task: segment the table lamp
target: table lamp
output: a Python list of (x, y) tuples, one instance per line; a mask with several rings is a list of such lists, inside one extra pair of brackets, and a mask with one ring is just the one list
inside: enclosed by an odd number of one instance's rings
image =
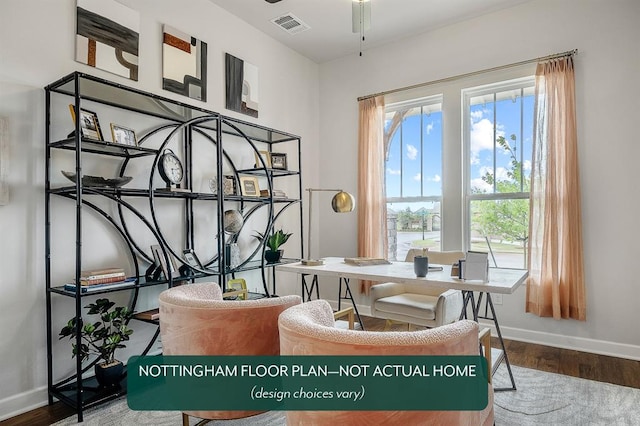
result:
[(339, 213), (344, 213), (353, 211), (355, 204), (354, 198), (351, 194), (340, 189), (324, 189), (308, 188), (305, 190), (309, 192), (309, 216), (308, 227), (307, 250), (307, 258), (301, 260), (301, 264), (308, 266), (318, 266), (324, 264), (323, 259), (311, 259), (311, 235), (312, 213), (313, 209), (312, 206), (313, 192), (336, 192), (332, 199), (331, 204), (333, 211)]

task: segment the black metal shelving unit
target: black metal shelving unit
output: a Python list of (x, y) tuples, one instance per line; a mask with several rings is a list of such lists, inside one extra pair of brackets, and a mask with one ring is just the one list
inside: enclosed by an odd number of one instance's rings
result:
[[(225, 290), (227, 278), (248, 271), (261, 270), (263, 293), (251, 293), (249, 298), (270, 297), (275, 293), (275, 268), (278, 264), (296, 262), (298, 258), (286, 258), (275, 264), (267, 264), (264, 259), (264, 241), (235, 268), (227, 267), (225, 245), (236, 240), (224, 232), (223, 219), (226, 206), (233, 205), (247, 219), (257, 211), (267, 209), (264, 233), (269, 233), (282, 213), (291, 207), (298, 209), (296, 229), (300, 237), (300, 256), (304, 246), (302, 224), (301, 137), (233, 118), (79, 72), (74, 72), (45, 87), (46, 116), (45, 121), (45, 253), (48, 391), (50, 405), (56, 398), (76, 409), (78, 421), (82, 421), (85, 409), (126, 394), (126, 378), (117, 388), (102, 389), (89, 373), (95, 362), (84, 365), (76, 358), (75, 373), (62, 379), (54, 378), (52, 312), (53, 295), (75, 298), (74, 316), (83, 322), (82, 298), (114, 292), (130, 292), (130, 308), (135, 311), (140, 289), (157, 286), (172, 287), (175, 283), (213, 276)], [(134, 267), (132, 284), (126, 286), (82, 294), (80, 286), (74, 291), (65, 290), (61, 282), (52, 282), (52, 229), (57, 221), (51, 203), (66, 200), (75, 204), (75, 258), (74, 271), (70, 273), (78, 283), (82, 272), (83, 217), (88, 208), (112, 228), (115, 236), (123, 241)], [(81, 137), (80, 114), (76, 114), (75, 129), (72, 134), (57, 138), (53, 136), (52, 104), (59, 96), (71, 99), (69, 103), (79, 112), (87, 102), (107, 110), (126, 111), (157, 122), (158, 126), (141, 137), (137, 147)], [(156, 281), (147, 281), (144, 277), (145, 264), (152, 263), (151, 257), (131, 233), (131, 217), (151, 234), (161, 248), (167, 265), (173, 257), (182, 263), (181, 250), (195, 246), (194, 203), (209, 202), (217, 215), (217, 232), (213, 258), (206, 262), (205, 269), (196, 271), (188, 277), (169, 275)], [(81, 177), (72, 185), (52, 185), (53, 153), (59, 150), (73, 152), (76, 178), (83, 176), (83, 161), (88, 156), (103, 156), (121, 160), (120, 167), (112, 177), (125, 176), (130, 165), (145, 157), (153, 160), (147, 188), (85, 186)], [(185, 186), (191, 192), (171, 192), (154, 189), (154, 173), (161, 153), (176, 134), (184, 154)], [(224, 196), (222, 177), (231, 174), (238, 183), (240, 175), (254, 175), (264, 179), (271, 195), (275, 179), (295, 178), (296, 195), (286, 198), (250, 197), (237, 194)], [(251, 157), (266, 148), (270, 153), (277, 144), (294, 144), (287, 149), (298, 152), (293, 170), (270, 169), (264, 161), (253, 168), (237, 169), (225, 147), (227, 137), (231, 144), (244, 143), (243, 148)], [(217, 191), (208, 193), (193, 191), (193, 137), (210, 141), (215, 151)], [(180, 202), (184, 212), (185, 221), (182, 231), (186, 247), (174, 247), (168, 242), (156, 217), (156, 200), (171, 200)], [(113, 215), (99, 205), (98, 198), (117, 206), (118, 215)], [(149, 199), (148, 211), (141, 211), (131, 200)], [(151, 349), (159, 334), (159, 327), (145, 349), (143, 355)], [(272, 272), (273, 292), (269, 290), (267, 280), (268, 271)], [(223, 169), (223, 163), (232, 168), (231, 172)], [(157, 325), (157, 320), (140, 320)], [(76, 344), (82, 343), (78, 335)]]

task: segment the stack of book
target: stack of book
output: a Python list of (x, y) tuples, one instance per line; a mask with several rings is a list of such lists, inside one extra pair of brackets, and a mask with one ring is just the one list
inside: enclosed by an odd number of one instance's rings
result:
[[(121, 268), (107, 268), (98, 270), (84, 271), (81, 272), (80, 281), (81, 292), (84, 293), (106, 290), (130, 285), (135, 282), (135, 278), (127, 278), (123, 269)], [(70, 291), (76, 292), (76, 285), (75, 281), (72, 283), (65, 284), (64, 289)]]
[(273, 189), (273, 190), (270, 195), (270, 193), (268, 189), (266, 189), (260, 191), (260, 196), (263, 197), (268, 197), (271, 195), (274, 198), (287, 198), (286, 194), (283, 190), (277, 189)]

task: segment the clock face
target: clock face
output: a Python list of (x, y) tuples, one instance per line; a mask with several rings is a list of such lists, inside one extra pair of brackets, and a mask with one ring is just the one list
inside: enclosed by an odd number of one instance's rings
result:
[(167, 184), (176, 184), (180, 183), (183, 178), (183, 168), (181, 163), (178, 157), (171, 151), (167, 150), (162, 156), (159, 164), (160, 168), (160, 174)]

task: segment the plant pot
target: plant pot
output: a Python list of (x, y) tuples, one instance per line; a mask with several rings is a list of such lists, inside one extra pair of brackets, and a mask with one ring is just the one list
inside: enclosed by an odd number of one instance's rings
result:
[(265, 260), (269, 263), (274, 263), (279, 262), (282, 256), (283, 252), (283, 250), (279, 250), (275, 251), (271, 250), (266, 250), (265, 253)]
[(114, 362), (110, 363), (103, 362), (95, 365), (94, 369), (96, 378), (98, 382), (101, 387), (111, 387), (118, 386), (123, 377), (124, 370), (124, 366), (121, 361), (115, 360)]

